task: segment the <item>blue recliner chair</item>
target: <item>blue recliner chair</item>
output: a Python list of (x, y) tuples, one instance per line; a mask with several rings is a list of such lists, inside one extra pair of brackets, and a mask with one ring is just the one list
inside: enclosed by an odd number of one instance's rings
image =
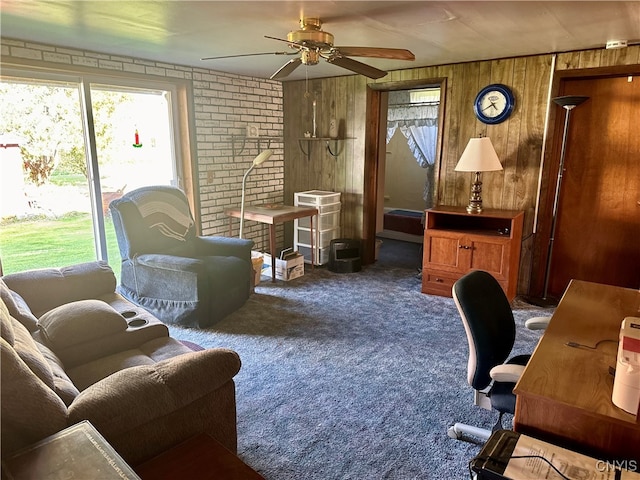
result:
[(219, 321), (243, 305), (250, 295), (252, 274), (251, 249), (254, 243), (250, 240), (213, 236), (198, 236), (195, 232), (195, 225), (186, 196), (180, 189), (168, 186), (153, 186), (136, 189), (109, 203), (122, 261), (121, 279), (118, 290), (124, 297), (149, 311), (164, 322), (190, 326), (207, 327)]

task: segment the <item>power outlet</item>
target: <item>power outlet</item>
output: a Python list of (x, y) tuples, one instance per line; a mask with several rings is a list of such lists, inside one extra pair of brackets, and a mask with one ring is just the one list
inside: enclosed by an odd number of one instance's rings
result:
[(208, 171), (207, 174), (207, 183), (213, 183), (214, 179), (214, 172), (212, 171)]

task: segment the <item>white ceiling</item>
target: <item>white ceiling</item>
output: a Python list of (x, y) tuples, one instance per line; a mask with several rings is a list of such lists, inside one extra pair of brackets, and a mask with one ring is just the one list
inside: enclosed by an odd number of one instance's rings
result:
[[(201, 57), (267, 52), (288, 51), (287, 44), (263, 37), (286, 38), (287, 32), (299, 29), (298, 21), (301, 16), (322, 18), (324, 30), (335, 35), (335, 45), (397, 48), (410, 49), (416, 56), (415, 62), (364, 58), (353, 58), (383, 70), (391, 70), (469, 61), (604, 47), (608, 40), (625, 40), (634, 44), (640, 42), (640, 1), (562, 1), (540, 2), (516, 1), (450, 1), (438, 2), (414, 1), (162, 1), (1, 0), (1, 35), (6, 37), (190, 66), (203, 67), (236, 74), (267, 78), (292, 57), (269, 55), (202, 61)], [(287, 80), (334, 76), (352, 74), (347, 70), (321, 61), (320, 65), (298, 68)]]

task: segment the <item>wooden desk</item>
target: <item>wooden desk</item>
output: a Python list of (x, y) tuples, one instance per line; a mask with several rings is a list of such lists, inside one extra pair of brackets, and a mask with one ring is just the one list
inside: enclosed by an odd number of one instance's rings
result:
[[(514, 390), (516, 394), (516, 407), (514, 421), (515, 430), (592, 456), (640, 461), (640, 425), (636, 416), (625, 412), (614, 405), (611, 400), (614, 377), (609, 373), (609, 367), (615, 367), (619, 333), (623, 319), (628, 316), (639, 316), (640, 292), (636, 290), (581, 281), (572, 280), (561, 300), (547, 328)], [(597, 348), (575, 347), (567, 346), (568, 341)]]
[(180, 479), (203, 480), (264, 480), (264, 478), (244, 463), (234, 454), (208, 435), (200, 434), (184, 442), (135, 468), (138, 475), (144, 480), (171, 480)]
[[(277, 254), (275, 251), (275, 238), (276, 236), (275, 225), (300, 218), (310, 217), (310, 228), (313, 232), (313, 216), (318, 215), (318, 209), (314, 207), (307, 207), (279, 205), (274, 207), (268, 206), (245, 206), (244, 211), (244, 219), (264, 223), (269, 225), (269, 246), (272, 262), (272, 281), (275, 282), (275, 271)], [(232, 236), (232, 218), (241, 218), (241, 208), (225, 209), (225, 213), (229, 218), (229, 236)], [(311, 264), (312, 268), (315, 263), (314, 252), (314, 242), (313, 235), (311, 235)]]

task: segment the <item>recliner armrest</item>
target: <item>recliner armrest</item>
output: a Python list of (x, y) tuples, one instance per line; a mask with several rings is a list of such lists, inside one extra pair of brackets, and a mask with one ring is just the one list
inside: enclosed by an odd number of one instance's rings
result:
[(530, 330), (544, 330), (548, 327), (551, 317), (547, 316), (540, 317), (534, 317), (529, 319), (525, 321), (525, 327)]
[(251, 260), (251, 250), (254, 244), (252, 240), (218, 236), (198, 236), (194, 241), (197, 256), (234, 256), (249, 261)]
[(525, 367), (526, 366), (514, 364), (502, 364), (498, 365), (491, 369), (490, 374), (491, 378), (495, 381), (499, 382), (503, 382), (516, 383), (519, 379), (524, 371)]
[(203, 263), (201, 259), (184, 257), (164, 254), (144, 254), (136, 257), (137, 263), (141, 265), (155, 269), (160, 269), (168, 271), (185, 272), (190, 272), (199, 273), (203, 268)]

